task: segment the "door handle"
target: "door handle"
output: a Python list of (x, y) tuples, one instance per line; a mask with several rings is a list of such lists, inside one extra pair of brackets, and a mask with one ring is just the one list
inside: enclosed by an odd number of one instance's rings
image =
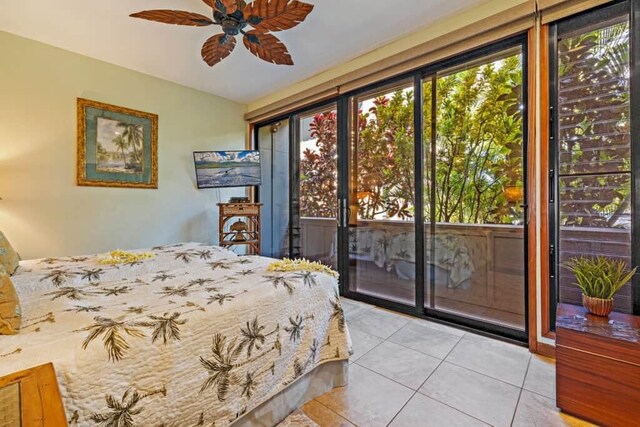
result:
[(350, 216), (350, 212), (346, 197), (342, 199), (342, 213), (341, 217), (342, 221), (341, 227), (347, 227)]

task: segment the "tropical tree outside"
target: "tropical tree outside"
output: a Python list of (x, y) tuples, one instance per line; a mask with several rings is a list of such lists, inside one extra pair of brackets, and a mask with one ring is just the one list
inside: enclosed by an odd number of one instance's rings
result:
[(561, 203), (560, 221), (563, 226), (630, 228), (631, 187), (630, 84), (629, 37), (629, 23), (625, 22), (564, 39), (559, 44), (559, 149), (560, 199)]
[[(436, 157), (435, 179), (430, 179), (430, 156), (425, 159), (426, 181), (424, 185), (425, 197), (428, 202), (432, 181), (436, 188), (435, 216), (437, 222), (494, 223), (516, 223), (521, 217), (505, 194), (506, 188), (523, 188), (522, 64), (520, 53), (505, 58), (438, 77), (436, 81), (437, 104), (435, 153)], [(351, 168), (352, 198), (357, 198), (359, 219), (385, 219), (406, 220), (415, 217), (414, 146), (414, 94), (410, 86), (357, 102), (358, 116), (351, 152), (355, 154)], [(337, 158), (336, 113), (331, 112), (316, 115), (310, 125), (311, 138), (315, 139), (315, 147), (301, 152), (301, 216), (306, 217), (335, 217), (336, 213)], [(431, 96), (432, 80), (424, 82), (424, 130), (425, 154), (431, 153)], [(425, 204), (427, 221), (430, 217), (429, 202)]]

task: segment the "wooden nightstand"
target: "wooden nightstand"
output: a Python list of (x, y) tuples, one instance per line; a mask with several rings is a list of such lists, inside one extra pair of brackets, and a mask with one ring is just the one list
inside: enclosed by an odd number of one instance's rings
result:
[[(260, 211), (261, 203), (218, 203), (219, 209), (219, 245), (227, 248), (235, 246), (247, 246), (249, 254), (259, 255), (261, 251), (261, 234)], [(234, 229), (240, 222), (246, 224), (246, 230), (239, 231)]]
[(568, 413), (601, 425), (612, 426), (634, 426), (640, 419), (640, 317), (614, 312), (607, 318), (589, 315), (583, 307), (558, 303), (556, 327), (556, 358), (557, 406)]
[(49, 363), (0, 378), (0, 425), (11, 427), (63, 427), (68, 425), (57, 382), (53, 365)]

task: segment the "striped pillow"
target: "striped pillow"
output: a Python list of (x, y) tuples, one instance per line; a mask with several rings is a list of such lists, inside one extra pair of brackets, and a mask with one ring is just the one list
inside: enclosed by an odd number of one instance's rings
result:
[(7, 271), (9, 275), (13, 274), (17, 268), (19, 264), (19, 256), (10, 244), (2, 232), (0, 232), (0, 265)]
[(17, 334), (20, 328), (21, 318), (21, 309), (15, 289), (9, 275), (4, 268), (0, 265), (0, 335), (10, 335)]

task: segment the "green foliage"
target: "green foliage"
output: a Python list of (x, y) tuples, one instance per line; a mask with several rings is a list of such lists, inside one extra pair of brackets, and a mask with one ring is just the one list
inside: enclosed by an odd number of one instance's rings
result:
[[(514, 223), (521, 219), (504, 196), (505, 187), (523, 187), (523, 120), (520, 107), (522, 103), (522, 66), (520, 54), (437, 78), (437, 103), (435, 152), (436, 158), (435, 180), (427, 175), (424, 185), (425, 196), (428, 201), (432, 182), (436, 187), (436, 222), (492, 223)], [(415, 215), (415, 186), (414, 171), (415, 159), (414, 92), (408, 88), (371, 99), (372, 106), (367, 110), (357, 112), (356, 136), (352, 144), (351, 177), (352, 199), (358, 201), (358, 218), (363, 219), (408, 219)], [(306, 217), (335, 217), (337, 193), (337, 144), (335, 111), (315, 116), (310, 128), (312, 138), (316, 138), (316, 149), (303, 151), (300, 167), (301, 184), (300, 195), (301, 216)], [(430, 175), (431, 131), (431, 79), (424, 82), (424, 117), (425, 169)], [(425, 218), (431, 218), (428, 210)]]
[(623, 217), (629, 215), (631, 198), (630, 155), (631, 143), (629, 113), (630, 92), (629, 71), (629, 23), (625, 22), (564, 39), (559, 42), (558, 51), (559, 73), (559, 173), (563, 176), (560, 181), (560, 198), (562, 205), (560, 216), (561, 225), (584, 227), (624, 227)]
[[(513, 223), (520, 219), (520, 214), (514, 211), (505, 198), (504, 191), (506, 187), (523, 187), (523, 120), (520, 108), (522, 101), (522, 67), (520, 55), (515, 55), (502, 60), (467, 69), (437, 79), (436, 132), (436, 209), (435, 216), (437, 222), (471, 223)], [(428, 124), (424, 141), (431, 140), (431, 119)], [(425, 84), (425, 93), (431, 90), (431, 80)]]
[(309, 217), (337, 218), (337, 119), (335, 111), (325, 113), (316, 115), (310, 126), (310, 137), (316, 139), (316, 151), (306, 149), (302, 154), (302, 159), (300, 165), (300, 207), (302, 216)]
[(638, 268), (636, 267), (629, 271), (625, 262), (621, 260), (616, 260), (606, 257), (601, 256), (595, 257), (580, 257), (572, 258), (563, 266), (575, 275), (577, 281), (577, 285), (586, 296), (604, 299), (611, 299), (633, 276)]
[(414, 127), (413, 118), (414, 114), (413, 103), (414, 95), (412, 90), (398, 90), (389, 97), (383, 96), (373, 99), (373, 106), (366, 112), (359, 112), (358, 137), (355, 147), (357, 164), (355, 174), (359, 204), (359, 219), (371, 219), (383, 217), (404, 219), (412, 217), (414, 213), (415, 187), (414, 172)]

